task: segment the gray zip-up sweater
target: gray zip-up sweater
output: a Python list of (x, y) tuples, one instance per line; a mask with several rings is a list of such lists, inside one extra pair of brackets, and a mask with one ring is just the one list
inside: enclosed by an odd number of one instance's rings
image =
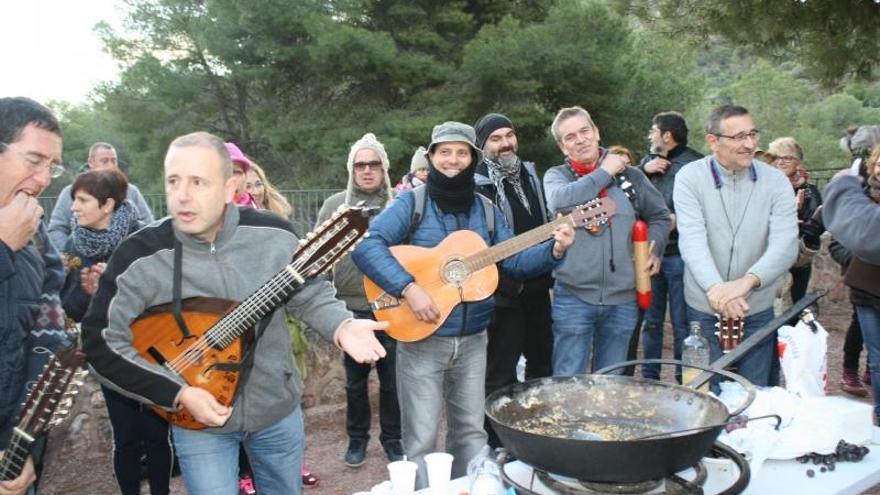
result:
[[(754, 180), (749, 169), (732, 172), (717, 164), (712, 155), (686, 165), (676, 176), (674, 199), (679, 235), (679, 246), (685, 265), (685, 298), (688, 305), (705, 313), (715, 313), (709, 305), (706, 293), (711, 286), (724, 281), (732, 281), (751, 273), (759, 278), (761, 285), (746, 296), (752, 314), (772, 307), (779, 277), (788, 270), (796, 260), (798, 252), (798, 228), (794, 198), (789, 181), (780, 171), (758, 160), (753, 160)], [(716, 176), (720, 184), (717, 188)]]
[[(298, 240), (288, 222), (271, 213), (227, 205), (223, 227), (212, 244), (177, 231), (169, 218), (140, 230), (122, 242), (111, 258), (82, 325), (83, 348), (98, 379), (109, 386), (139, 401), (169, 409), (184, 383), (181, 379), (164, 368), (144, 361), (132, 345), (130, 323), (148, 308), (172, 302), (173, 264), (173, 241), (176, 236), (183, 245), (182, 295), (184, 299), (199, 296), (243, 300), (279, 272), (290, 262)], [(224, 427), (205, 430), (218, 432), (257, 431), (278, 421), (290, 413), (300, 402), (302, 385), (293, 357), (284, 311), (274, 311), (267, 327), (256, 343), (252, 367), (239, 387), (232, 415)], [(333, 287), (325, 279), (316, 279), (309, 282), (286, 303), (289, 311), (329, 340), (338, 326), (351, 315), (342, 302), (335, 300)]]
[(636, 194), (635, 205), (630, 201), (608, 173), (598, 167), (592, 172), (582, 177), (576, 177), (567, 163), (549, 169), (544, 176), (544, 185), (548, 206), (552, 214), (570, 212), (573, 208), (598, 197), (602, 188), (607, 188), (607, 194), (616, 204), (617, 210), (610, 223), (603, 226), (597, 236), (580, 227), (575, 229), (575, 241), (568, 251), (562, 265), (554, 271), (554, 277), (580, 299), (590, 304), (617, 305), (635, 301), (636, 297), (633, 260), (632, 227), (638, 216), (648, 223), (649, 239), (655, 243), (653, 254), (662, 257), (665, 247), (670, 219), (662, 196), (641, 171), (633, 167), (627, 167), (623, 174), (633, 185)]

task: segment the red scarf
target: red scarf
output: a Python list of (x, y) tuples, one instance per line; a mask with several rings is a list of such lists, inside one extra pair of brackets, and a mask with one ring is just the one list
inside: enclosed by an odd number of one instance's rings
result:
[[(579, 162), (574, 161), (570, 161), (570, 165), (572, 170), (578, 177), (582, 177), (591, 173), (597, 169), (598, 164), (602, 157), (600, 155), (600, 159), (596, 163), (590, 164), (583, 164)], [(599, 197), (602, 198), (607, 197), (607, 191), (605, 187), (599, 192)]]

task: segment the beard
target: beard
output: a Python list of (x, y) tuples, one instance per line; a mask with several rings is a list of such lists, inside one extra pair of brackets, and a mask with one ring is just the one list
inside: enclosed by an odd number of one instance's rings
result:
[[(489, 159), (497, 163), (503, 167), (508, 168), (518, 164), (520, 160), (517, 154), (517, 148), (510, 146), (498, 150), (496, 154), (487, 154)], [(503, 153), (507, 153), (511, 153), (506, 155)]]
[(664, 154), (664, 152), (661, 146), (653, 142), (650, 142), (649, 149), (649, 153), (655, 155), (660, 155)]

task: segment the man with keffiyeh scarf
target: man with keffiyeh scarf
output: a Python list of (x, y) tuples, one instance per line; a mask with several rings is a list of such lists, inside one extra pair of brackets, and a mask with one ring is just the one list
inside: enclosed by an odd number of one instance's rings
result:
[[(517, 380), (517, 366), (521, 353), (526, 357), (525, 379), (548, 376), (552, 373), (551, 360), (553, 340), (550, 311), (551, 307), (549, 290), (552, 285), (552, 278), (549, 273), (523, 282), (514, 281), (502, 273), (495, 295), (495, 309), (488, 331), (486, 395)], [(483, 150), (483, 159), (477, 166), (474, 178), (478, 192), (493, 200), (514, 234), (519, 235), (550, 221), (542, 188), (534, 163), (522, 161), (518, 155), (518, 139), (513, 123), (507, 116), (490, 112), (475, 123), (476, 145)], [(486, 420), (489, 444), (495, 447), (500, 446), (499, 440)]]

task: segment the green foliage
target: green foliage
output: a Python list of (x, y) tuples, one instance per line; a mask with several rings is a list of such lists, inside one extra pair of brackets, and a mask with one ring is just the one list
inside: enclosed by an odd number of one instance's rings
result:
[[(66, 160), (84, 162), (87, 147), (97, 139), (115, 143), (133, 181), (148, 192), (161, 192), (161, 169), (167, 144), (178, 135), (203, 129), (235, 142), (266, 169), (272, 181), (283, 188), (340, 187), (345, 183), (345, 163), (351, 143), (367, 132), (374, 132), (387, 148), (395, 178), (407, 172), (413, 148), (428, 143), (432, 126), (449, 119), (471, 123), (488, 111), (504, 112), (516, 122), (523, 156), (546, 168), (563, 159), (547, 129), (561, 106), (582, 105), (592, 113), (606, 145), (623, 144), (641, 155), (652, 115), (663, 110), (683, 111), (691, 127), (691, 146), (703, 147), (703, 123), (711, 107), (732, 100), (751, 109), (767, 139), (793, 134), (807, 147), (808, 165), (842, 161), (835, 142), (846, 124), (878, 121), (880, 86), (869, 81), (850, 82), (840, 94), (832, 94), (816, 85), (840, 67), (835, 66), (822, 76), (806, 57), (813, 34), (806, 29), (796, 41), (779, 34), (776, 24), (787, 27), (809, 25), (800, 13), (825, 8), (830, 0), (792, 2), (786, 22), (767, 21), (780, 12), (777, 2), (749, 18), (749, 30), (732, 31), (743, 22), (731, 12), (756, 12), (755, 0), (734, 2), (578, 0), (127, 0), (130, 9), (124, 32), (115, 32), (105, 23), (96, 28), (122, 69), (118, 83), (98, 87), (90, 104), (59, 108), (64, 118)], [(846, 40), (859, 39), (873, 28), (862, 26)], [(863, 55), (867, 60), (879, 55), (877, 49)], [(754, 53), (767, 53), (769, 63)], [(693, 39), (712, 41), (700, 46)], [(792, 49), (774, 52), (784, 45)]]
[(812, 77), (829, 88), (850, 77), (866, 80), (875, 76), (880, 58), (880, 2), (872, 0), (787, 0), (783, 1), (745, 0), (708, 2), (703, 0), (652, 0), (648, 1), (618, 0), (617, 5), (621, 11), (632, 13), (658, 31), (670, 36), (685, 37), (704, 43), (714, 44), (721, 37), (734, 46), (748, 47), (753, 53), (780, 61), (797, 60), (806, 67)]

